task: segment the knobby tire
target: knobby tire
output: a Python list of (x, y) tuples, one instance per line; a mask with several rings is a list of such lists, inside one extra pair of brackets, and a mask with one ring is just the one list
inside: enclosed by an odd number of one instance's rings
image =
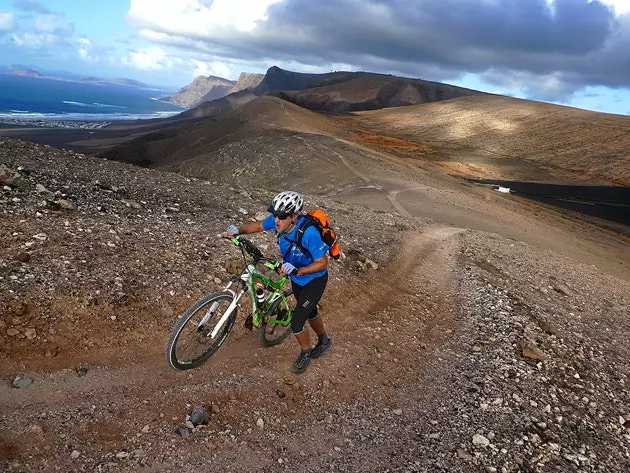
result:
[[(235, 308), (214, 341), (204, 335), (210, 333), (227, 307), (217, 310), (210, 319), (205, 327), (211, 327), (200, 333), (195, 327), (204, 315), (207, 308), (215, 301), (226, 302), (228, 306), (235, 297), (230, 291), (223, 291), (208, 295), (200, 299), (183, 314), (177, 320), (170, 334), (166, 350), (166, 355), (169, 365), (175, 370), (187, 370), (197, 367), (211, 357), (224, 342), (233, 327), (237, 314), (237, 308)], [(178, 354), (178, 347), (182, 352), (185, 347), (181, 346), (184, 342), (181, 338), (184, 333), (185, 329), (192, 329), (193, 347), (195, 343), (200, 346), (207, 343), (206, 347), (202, 349), (200, 354), (189, 359), (179, 359)]]
[[(291, 325), (284, 326), (268, 323), (278, 315), (278, 311), (282, 308), (282, 298), (280, 298), (271, 306), (267, 313), (263, 318), (259, 330), (259, 340), (264, 347), (272, 347), (284, 341), (291, 332)], [(292, 289), (289, 288), (284, 291), (285, 298), (293, 294)], [(271, 333), (268, 331), (274, 331)]]

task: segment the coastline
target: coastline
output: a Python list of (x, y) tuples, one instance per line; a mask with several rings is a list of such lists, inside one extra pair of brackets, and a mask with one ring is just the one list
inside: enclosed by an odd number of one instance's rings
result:
[(112, 120), (68, 120), (44, 118), (40, 119), (7, 119), (0, 116), (0, 140), (4, 137), (51, 146), (60, 149), (66, 149), (85, 154), (97, 156), (112, 147), (135, 138), (139, 135), (177, 126), (186, 123), (193, 123), (203, 119), (197, 118), (177, 118), (173, 117), (135, 118)]
[(7, 128), (30, 128), (34, 127), (43, 128), (58, 128), (81, 129), (102, 129), (112, 124), (112, 121), (102, 120), (96, 120), (48, 119), (44, 118), (38, 119), (33, 118), (29, 119), (21, 118), (12, 118), (0, 117), (0, 130)]

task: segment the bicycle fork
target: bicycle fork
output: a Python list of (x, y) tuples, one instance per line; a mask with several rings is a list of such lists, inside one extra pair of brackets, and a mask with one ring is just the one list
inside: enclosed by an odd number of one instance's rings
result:
[[(209, 335), (211, 339), (214, 339), (223, 327), (236, 307), (240, 299), (244, 293), (242, 289), (238, 294), (234, 291), (230, 289), (226, 289), (226, 291), (231, 293), (233, 297), (232, 301), (221, 316), (213, 330)], [(219, 301), (214, 301), (206, 313), (198, 326), (199, 327), (204, 326), (214, 313), (219, 305)]]
[[(220, 318), (210, 335), (213, 340), (220, 331), (236, 307), (240, 299), (245, 292), (246, 288), (251, 287), (251, 275), (254, 270), (253, 265), (248, 265), (244, 272), (237, 278), (231, 280), (223, 291), (231, 293), (233, 297), (232, 301)], [(216, 300), (211, 306), (199, 325), (202, 326), (209, 320), (213, 313), (217, 308), (219, 303)], [(241, 290), (237, 293), (231, 289), (232, 285), (239, 280), (243, 286)]]

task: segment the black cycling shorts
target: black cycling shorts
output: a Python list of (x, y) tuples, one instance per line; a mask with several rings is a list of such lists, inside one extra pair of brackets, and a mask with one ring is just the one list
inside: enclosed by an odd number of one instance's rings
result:
[(305, 285), (301, 286), (291, 281), (293, 293), (296, 300), (296, 304), (291, 323), (293, 333), (297, 335), (303, 331), (307, 320), (314, 320), (318, 315), (317, 304), (324, 292), (328, 278), (327, 271), (324, 275), (314, 279)]

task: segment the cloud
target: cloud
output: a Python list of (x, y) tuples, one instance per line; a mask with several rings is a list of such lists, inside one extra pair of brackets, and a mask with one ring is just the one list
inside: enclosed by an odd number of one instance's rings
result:
[(220, 62), (212, 61), (208, 62), (191, 59), (189, 64), (192, 68), (192, 77), (196, 77), (201, 75), (206, 76), (210, 75), (220, 77), (227, 78), (232, 77), (235, 73), (234, 67), (231, 65), (224, 62)]
[(71, 36), (74, 32), (74, 25), (68, 22), (62, 15), (52, 13), (46, 14), (37, 15), (34, 22), (34, 30), (39, 33), (48, 34), (54, 34), (64, 36)]
[[(61, 15), (53, 13), (42, 13), (28, 17), (20, 25), (16, 25), (13, 29), (14, 31), (10, 37), (10, 43), (19, 48), (32, 51), (39, 51), (49, 49), (48, 53), (55, 54), (51, 48), (56, 46), (67, 47), (72, 46), (72, 37), (74, 33), (74, 25), (70, 23)], [(45, 11), (44, 8), (32, 2), (19, 2), (20, 8), (28, 8), (29, 11)]]
[(518, 71), (500, 70), (492, 69), (482, 74), (481, 78), (488, 83), (499, 86), (503, 89), (511, 90), (520, 89), (526, 97), (537, 100), (569, 103), (575, 92), (583, 87), (580, 84), (578, 79), (573, 75), (556, 72), (548, 74), (533, 74), (528, 72)]
[(306, 66), (326, 68), (333, 64), (348, 64), (353, 69), (397, 73), (434, 80), (455, 79), (465, 73), (497, 75), (497, 71), (514, 81), (522, 80), (522, 86), (535, 79), (533, 90), (544, 90), (544, 95), (562, 97), (589, 84), (616, 87), (630, 87), (630, 3), (626, 0), (375, 0), (281, 0), (187, 0), (179, 2), (155, 2), (148, 0), (132, 0), (126, 21), (138, 30), (142, 38), (167, 49), (177, 49), (183, 53), (212, 55), (217, 61), (295, 62)]
[(15, 0), (13, 3), (14, 7), (21, 10), (33, 12), (43, 14), (48, 14), (52, 13), (51, 11), (39, 3), (34, 1), (24, 0)]
[(11, 42), (17, 47), (30, 50), (35, 50), (50, 49), (50, 46), (55, 45), (62, 45), (67, 44), (66, 39), (58, 35), (53, 34), (17, 33), (13, 33), (11, 36)]
[(5, 32), (12, 31), (14, 27), (14, 17), (12, 12), (0, 12), (0, 32)]
[(157, 31), (161, 31), (175, 36), (200, 35), (208, 38), (214, 34), (222, 35), (233, 30), (246, 33), (256, 28), (259, 23), (267, 20), (267, 11), (269, 6), (282, 0), (214, 0), (210, 2), (206, 0), (183, 0), (175, 2), (156, 2), (152, 0), (131, 0), (130, 8), (127, 15), (127, 20), (129, 24), (140, 29), (150, 27), (158, 26)]
[(613, 9), (617, 15), (620, 15), (630, 13), (630, 2), (627, 0), (601, 0), (601, 2), (607, 5)]
[(76, 40), (77, 50), (77, 54), (79, 58), (87, 62), (98, 62), (100, 59), (100, 57), (96, 50), (95, 46), (89, 38), (85, 37), (82, 37)]
[(167, 69), (172, 67), (177, 63), (181, 63), (180, 58), (170, 58), (162, 48), (155, 46), (145, 48), (131, 51), (122, 60), (122, 64), (128, 66), (144, 70), (154, 70)]

